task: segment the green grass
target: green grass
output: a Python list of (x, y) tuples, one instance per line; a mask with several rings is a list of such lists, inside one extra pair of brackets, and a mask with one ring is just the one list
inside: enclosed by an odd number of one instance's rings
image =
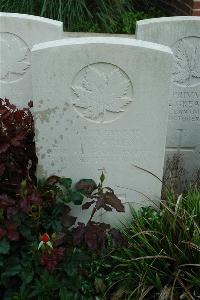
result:
[(132, 209), (132, 220), (131, 224), (123, 229), (125, 237), (128, 242), (128, 247), (112, 257), (116, 263), (115, 271), (125, 272), (126, 276), (118, 277), (119, 283), (116, 282), (116, 294), (121, 293), (123, 299), (168, 299), (172, 300), (181, 299), (196, 299), (195, 297), (200, 295), (200, 191), (197, 189), (193, 189), (184, 196), (180, 195), (176, 200), (169, 192), (168, 200), (163, 202), (160, 211), (150, 208), (141, 208), (138, 212)]
[(0, 11), (22, 13), (42, 16), (58, 20), (63, 21), (65, 30), (70, 31), (84, 31), (116, 33), (134, 33), (135, 29), (135, 24), (137, 20), (145, 18), (157, 17), (165, 15), (160, 9), (156, 8), (150, 0), (140, 0), (139, 2), (135, 0), (65, 0), (0, 0)]

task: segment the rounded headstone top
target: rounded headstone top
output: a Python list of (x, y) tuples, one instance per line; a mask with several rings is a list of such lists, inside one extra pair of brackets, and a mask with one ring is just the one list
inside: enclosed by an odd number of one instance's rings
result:
[(144, 25), (154, 23), (172, 22), (176, 22), (191, 21), (200, 21), (200, 17), (196, 16), (175, 16), (173, 17), (166, 17), (156, 18), (146, 19), (138, 21), (137, 22), (138, 25)]
[(59, 21), (54, 20), (47, 18), (31, 15), (15, 13), (0, 12), (0, 21), (3, 18), (10, 18), (21, 19), (35, 21), (39, 22), (46, 23), (56, 26), (57, 25), (59, 27), (63, 26), (63, 23)]
[(38, 44), (33, 47), (31, 51), (43, 50), (43, 49), (59, 47), (73, 45), (98, 44), (109, 44), (116, 45), (129, 46), (160, 51), (172, 54), (172, 52), (170, 48), (166, 46), (149, 42), (142, 41), (130, 38), (112, 37), (81, 37), (79, 38), (72, 38), (57, 40), (47, 42)]

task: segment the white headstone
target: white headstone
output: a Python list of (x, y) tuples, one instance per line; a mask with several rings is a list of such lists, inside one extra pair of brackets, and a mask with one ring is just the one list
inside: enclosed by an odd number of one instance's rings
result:
[(169, 107), (169, 120), (166, 149), (167, 156), (172, 158), (175, 153), (180, 153), (183, 158), (186, 171), (185, 177), (189, 180), (200, 166), (200, 17), (172, 17), (170, 18), (162, 18), (139, 21), (137, 24), (137, 39), (163, 44), (171, 47), (174, 57), (172, 76), (173, 86), (172, 96)]
[(11, 13), (0, 13), (0, 98), (9, 98), (11, 102), (21, 106), (27, 106), (27, 102), (32, 99), (31, 72), (31, 53), (30, 51), (34, 44), (61, 38), (62, 36), (62, 23), (60, 22), (40, 17)]
[[(45, 176), (55, 174), (70, 177), (75, 181), (85, 178), (93, 178), (97, 183), (103, 170), (106, 177), (106, 186), (112, 187), (124, 203), (133, 202), (140, 205), (148, 205), (152, 204), (148, 198), (159, 202), (161, 184), (159, 180), (145, 171), (138, 169), (135, 165), (148, 170), (160, 178), (162, 177), (166, 136), (168, 103), (172, 56), (170, 49), (164, 46), (122, 38), (78, 38), (56, 41), (37, 45), (32, 49), (34, 109), (36, 124), (36, 134), (37, 152), (39, 159), (39, 175)], [(111, 215), (106, 213), (110, 221)]]

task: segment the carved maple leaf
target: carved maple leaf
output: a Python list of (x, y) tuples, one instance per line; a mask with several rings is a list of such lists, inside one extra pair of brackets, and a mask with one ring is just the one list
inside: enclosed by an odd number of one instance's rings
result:
[(179, 43), (177, 48), (174, 53), (175, 57), (175, 63), (176, 61), (175, 68), (173, 74), (173, 80), (178, 83), (181, 84), (191, 85), (192, 83), (192, 79), (195, 78), (200, 78), (200, 47), (196, 46), (188, 41), (182, 39)]
[(0, 78), (1, 80), (8, 79), (9, 81), (10, 74), (23, 75), (25, 74), (26, 70), (30, 67), (30, 63), (27, 56), (29, 50), (23, 42), (22, 40), (15, 36), (10, 34), (4, 34), (2, 38), (0, 40), (0, 45), (1, 53), (3, 53), (3, 59), (0, 60)]
[(106, 112), (107, 111), (115, 113), (124, 112), (123, 107), (132, 102), (131, 98), (127, 96), (127, 94), (130, 84), (130, 82), (123, 74), (118, 68), (113, 68), (113, 70), (108, 72), (104, 72), (97, 69), (97, 67), (91, 66), (87, 67), (83, 76), (81, 86), (73, 86), (72, 88), (77, 98), (73, 104), (77, 107), (83, 108), (85, 109), (83, 113), (85, 117), (92, 119), (103, 118)]

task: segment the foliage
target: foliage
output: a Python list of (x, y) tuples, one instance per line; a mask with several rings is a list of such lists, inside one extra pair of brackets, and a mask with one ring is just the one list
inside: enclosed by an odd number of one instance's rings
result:
[[(34, 176), (36, 167), (37, 159), (35, 152), (35, 145), (33, 141), (34, 137), (34, 121), (29, 109), (18, 109), (7, 100), (0, 99), (0, 189), (6, 192), (15, 192), (22, 180), (30, 177), (35, 180)], [(29, 106), (33, 105), (30, 101)]]
[(151, 7), (147, 10), (138, 10), (134, 9), (123, 13), (119, 22), (118, 26), (120, 33), (129, 34), (131, 34), (135, 32), (136, 28), (136, 22), (140, 20), (152, 18), (161, 17), (166, 16), (166, 13), (155, 7)]
[[(19, 110), (6, 99), (1, 99), (0, 114), (1, 120), (0, 143), (1, 159), (0, 196), (0, 290), (4, 295), (4, 299), (18, 299), (48, 299), (55, 293), (55, 299), (60, 292), (60, 298), (65, 299), (66, 282), (67, 278), (63, 273), (63, 269), (70, 273), (68, 269), (69, 258), (74, 255), (76, 245), (85, 249), (101, 251), (107, 246), (111, 236), (114, 244), (124, 244), (119, 232), (113, 232), (108, 224), (96, 223), (92, 220), (97, 210), (101, 209), (110, 210), (114, 209), (120, 212), (124, 211), (124, 206), (109, 187), (104, 188), (103, 183), (105, 178), (103, 172), (98, 185), (91, 179), (83, 179), (73, 186), (71, 178), (52, 176), (44, 180), (36, 181), (34, 174), (37, 161), (34, 142), (34, 124), (30, 109), (23, 109)], [(93, 205), (91, 217), (86, 224), (78, 223), (78, 227), (72, 228), (76, 221), (76, 217), (71, 216), (69, 204), (82, 205), (85, 197), (91, 201), (83, 204), (83, 209), (87, 209)], [(80, 300), (83, 294), (80, 290), (81, 284), (77, 288), (77, 296)], [(74, 292), (68, 285), (68, 293), (74, 297)], [(55, 278), (50, 275), (55, 273)], [(32, 107), (32, 101), (28, 104)]]
[(200, 198), (200, 193), (198, 189), (194, 189), (184, 196), (180, 195), (177, 200), (169, 192), (168, 197), (168, 201), (163, 201), (160, 212), (153, 208), (142, 208), (137, 212), (132, 208), (132, 221), (130, 225), (124, 229), (124, 234), (128, 242), (128, 247), (113, 256), (117, 264), (116, 270), (126, 271), (126, 278), (121, 277), (119, 286), (115, 293), (122, 293), (123, 297), (119, 299), (196, 299), (195, 297), (200, 295)]
[[(176, 187), (173, 182), (169, 190), (165, 189), (166, 200), (162, 201), (160, 210), (150, 207), (142, 208), (136, 211), (131, 207), (132, 215), (130, 224), (122, 226), (121, 231), (107, 224), (93, 221), (95, 215), (98, 210), (124, 212), (124, 207), (111, 188), (104, 186), (105, 177), (103, 172), (97, 185), (92, 179), (82, 179), (74, 185), (70, 178), (52, 176), (44, 180), (36, 180), (34, 173), (37, 161), (33, 139), (34, 135), (33, 120), (29, 109), (19, 110), (7, 100), (1, 100), (0, 112), (1, 116), (0, 148), (2, 153), (0, 157), (3, 166), (0, 181), (0, 299), (21, 300), (34, 299), (43, 300), (106, 299), (116, 300), (135, 299), (167, 299), (197, 299), (200, 294), (200, 205), (199, 174), (194, 181), (193, 189), (177, 197), (174, 191)], [(86, 224), (80, 223), (71, 215), (70, 204), (81, 205), (83, 210), (91, 209), (91, 216)], [(9, 172), (11, 167), (15, 166), (17, 174)]]
[[(35, 299), (35, 297), (43, 299), (49, 299), (50, 295), (55, 295), (55, 300), (60, 292), (64, 296), (67, 285), (67, 293), (71, 294), (71, 298), (66, 299), (73, 299), (75, 293), (74, 288), (77, 289), (77, 299), (83, 299), (84, 292), (80, 291), (82, 284), (78, 281), (78, 285), (74, 287), (74, 279), (70, 286), (67, 278), (71, 275), (69, 263), (77, 251), (76, 248), (77, 245), (84, 250), (87, 256), (87, 252), (94, 251), (100, 255), (109, 244), (112, 236), (113, 245), (123, 245), (123, 239), (119, 231), (111, 230), (110, 225), (102, 223), (95, 223), (92, 219), (96, 211), (103, 208), (111, 210), (113, 208), (119, 211), (124, 211), (124, 207), (116, 197), (111, 189), (104, 189), (103, 184), (102, 175), (100, 183), (97, 187), (93, 180), (86, 179), (79, 182), (73, 187), (70, 179), (51, 176), (45, 181), (39, 182), (37, 187), (27, 180), (22, 181), (18, 194), (12, 198), (6, 194), (2, 194), (0, 200), (0, 208), (1, 212), (0, 225), (0, 287), (5, 289), (5, 293), (17, 294), (19, 298), (12, 298), (14, 299)], [(78, 227), (70, 228), (75, 224), (76, 218), (70, 215), (70, 208), (68, 205), (70, 202), (80, 206), (84, 200), (83, 191), (92, 199), (90, 203), (94, 201), (94, 206), (91, 217), (86, 224), (78, 223)], [(76, 267), (76, 274), (78, 277), (81, 266), (81, 262)], [(85, 210), (89, 206), (88, 201), (83, 206)], [(85, 253), (80, 250), (80, 256)], [(10, 282), (13, 282), (11, 291)], [(81, 188), (82, 194), (78, 189)], [(50, 274), (54, 274), (53, 278)]]
[(163, 16), (165, 13), (158, 8), (154, 1), (146, 0), (135, 1), (129, 0), (55, 0), (24, 0), (20, 1), (16, 0), (0, 0), (0, 11), (23, 13), (42, 16), (62, 21), (64, 22), (65, 31), (84, 31), (99, 32), (122, 33), (134, 33), (136, 20), (153, 17)]

